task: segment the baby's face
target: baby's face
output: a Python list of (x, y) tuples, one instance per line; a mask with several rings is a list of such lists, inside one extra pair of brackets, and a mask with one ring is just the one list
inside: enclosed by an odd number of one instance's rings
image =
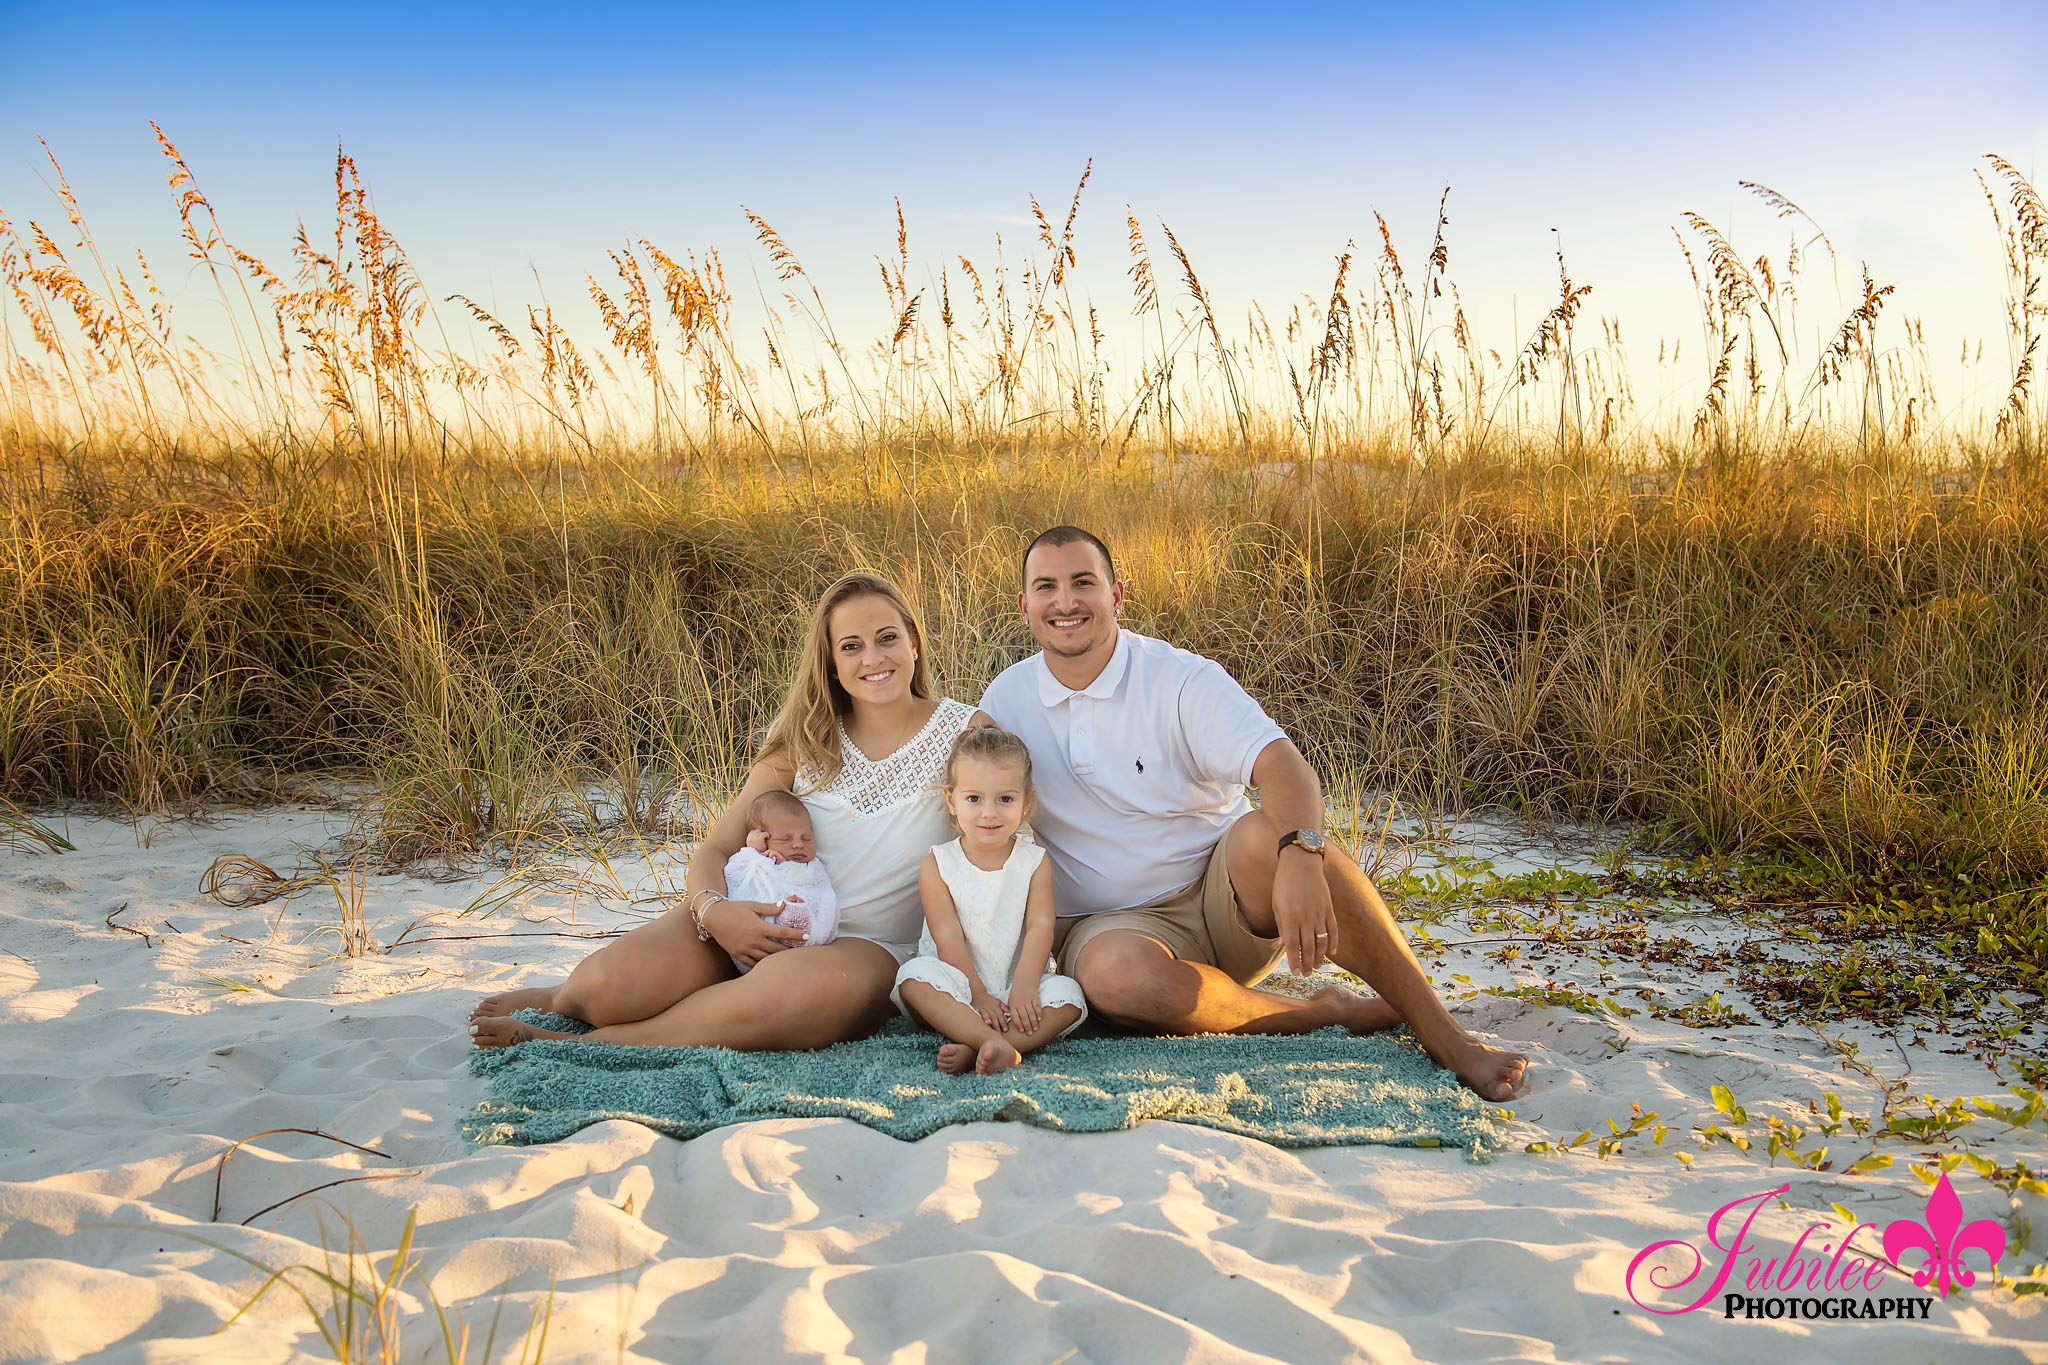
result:
[(766, 853), (780, 861), (807, 863), (815, 859), (815, 846), (812, 822), (806, 817), (800, 817), (791, 812), (778, 812), (765, 817), (761, 830), (766, 836)]

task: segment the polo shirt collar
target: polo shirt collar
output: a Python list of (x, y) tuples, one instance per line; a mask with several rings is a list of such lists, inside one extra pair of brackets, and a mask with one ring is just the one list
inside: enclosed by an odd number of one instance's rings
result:
[(1039, 696), (1043, 705), (1049, 708), (1080, 694), (1100, 701), (1111, 697), (1129, 669), (1131, 651), (1126, 638), (1128, 632), (1120, 629), (1112, 655), (1100, 674), (1086, 687), (1077, 691), (1068, 688), (1053, 675), (1042, 651), (1037, 655)]

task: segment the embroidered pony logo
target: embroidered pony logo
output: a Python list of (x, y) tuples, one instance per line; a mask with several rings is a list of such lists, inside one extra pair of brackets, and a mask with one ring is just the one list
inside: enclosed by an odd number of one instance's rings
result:
[(1944, 1172), (1927, 1199), (1925, 1224), (1911, 1220), (1895, 1220), (1887, 1226), (1882, 1240), (1886, 1257), (1901, 1264), (1907, 1252), (1925, 1251), (1926, 1266), (1914, 1274), (1914, 1285), (1924, 1287), (1932, 1283), (1946, 1296), (1951, 1282), (1966, 1287), (1974, 1284), (1976, 1274), (1964, 1266), (1963, 1253), (1974, 1246), (1987, 1254), (1993, 1268), (2006, 1249), (2006, 1233), (1998, 1223), (1984, 1218), (1962, 1226), (1959, 1200)]

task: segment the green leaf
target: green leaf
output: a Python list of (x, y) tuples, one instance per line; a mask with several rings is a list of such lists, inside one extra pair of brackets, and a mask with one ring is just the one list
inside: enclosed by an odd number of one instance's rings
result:
[(1881, 1153), (1873, 1153), (1860, 1159), (1847, 1168), (1845, 1174), (1859, 1174), (1890, 1167), (1893, 1163), (1892, 1155)]
[(1724, 1084), (1716, 1083), (1711, 1088), (1710, 1093), (1714, 1106), (1719, 1113), (1732, 1116), (1735, 1108), (1732, 1092)]

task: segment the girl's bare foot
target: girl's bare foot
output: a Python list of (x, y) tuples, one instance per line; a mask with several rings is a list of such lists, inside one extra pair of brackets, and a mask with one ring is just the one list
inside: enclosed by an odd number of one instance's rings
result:
[(1022, 1059), (1015, 1047), (999, 1038), (991, 1038), (981, 1046), (973, 1061), (977, 1074), (990, 1075), (1019, 1064)]
[(524, 1008), (552, 1012), (552, 1005), (557, 987), (535, 987), (507, 991), (485, 997), (474, 1006), (469, 1017), (473, 1021), (486, 1018), (508, 1016)]
[(507, 1016), (493, 1016), (474, 1020), (468, 1027), (474, 1046), (481, 1048), (495, 1048), (542, 1039), (576, 1039), (578, 1034), (543, 1029), (524, 1021)]
[(966, 1045), (957, 1043), (947, 1043), (940, 1046), (936, 1055), (936, 1066), (939, 1071), (949, 1074), (963, 1074), (974, 1067), (977, 1050)]

